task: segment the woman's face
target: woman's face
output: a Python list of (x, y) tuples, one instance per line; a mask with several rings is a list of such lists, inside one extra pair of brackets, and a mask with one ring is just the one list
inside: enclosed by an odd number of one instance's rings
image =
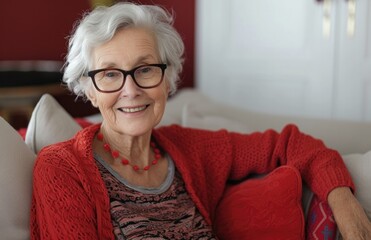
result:
[[(169, 88), (165, 76), (161, 84), (155, 88), (143, 89), (136, 85), (131, 76), (127, 76), (123, 87), (120, 91), (112, 93), (101, 93), (94, 86), (87, 92), (88, 97), (94, 106), (99, 108), (103, 118), (103, 122), (102, 127), (106, 128), (106, 131), (112, 131), (132, 136), (139, 136), (150, 132), (160, 121), (163, 115), (168, 94)], [(150, 31), (143, 28), (129, 28), (118, 31), (110, 41), (93, 49), (93, 62), (92, 70), (106, 68), (118, 68), (127, 71), (141, 65), (162, 63), (159, 57), (156, 40)]]

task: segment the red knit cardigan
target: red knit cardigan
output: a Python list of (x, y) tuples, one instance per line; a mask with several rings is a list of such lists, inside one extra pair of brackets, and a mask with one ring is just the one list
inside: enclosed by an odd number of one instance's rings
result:
[[(354, 188), (351, 178), (339, 154), (335, 151), (326, 148), (322, 142), (302, 133), (293, 125), (286, 126), (280, 134), (272, 130), (268, 130), (262, 133), (242, 134), (229, 132), (222, 130), (215, 132), (185, 128), (175, 125), (154, 130), (153, 134), (161, 148), (167, 152), (173, 160), (177, 169), (183, 177), (188, 193), (201, 213), (209, 224), (213, 224), (214, 215), (216, 207), (223, 194), (227, 180), (240, 180), (252, 173), (268, 173), (278, 166), (287, 164), (296, 167), (312, 190), (324, 201), (329, 193), (333, 188), (340, 186), (347, 186)], [(39, 154), (34, 168), (32, 205), (31, 212), (31, 239), (114, 239), (113, 230), (110, 215), (110, 202), (108, 194), (93, 157), (92, 142), (101, 125), (93, 125), (80, 131), (71, 140), (46, 147)]]

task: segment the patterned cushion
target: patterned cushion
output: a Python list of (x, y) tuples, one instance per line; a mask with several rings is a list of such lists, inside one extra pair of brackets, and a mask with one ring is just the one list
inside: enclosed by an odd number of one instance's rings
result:
[(320, 201), (315, 195), (312, 200), (307, 221), (306, 234), (307, 235), (306, 240), (319, 240), (317, 239), (336, 240), (336, 235), (337, 227), (331, 210), (327, 202)]

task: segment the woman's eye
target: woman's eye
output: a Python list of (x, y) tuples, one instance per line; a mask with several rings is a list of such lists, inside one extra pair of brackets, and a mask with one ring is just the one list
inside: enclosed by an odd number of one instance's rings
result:
[(147, 74), (151, 72), (152, 70), (152, 68), (150, 67), (144, 67), (139, 69), (140, 74)]
[(120, 72), (116, 71), (106, 71), (104, 76), (107, 78), (114, 78), (120, 76)]

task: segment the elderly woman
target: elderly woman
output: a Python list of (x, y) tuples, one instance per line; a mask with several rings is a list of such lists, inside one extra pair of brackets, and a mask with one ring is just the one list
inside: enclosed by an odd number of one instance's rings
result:
[(333, 211), (341, 232), (346, 239), (370, 239), (370, 224), (362, 209), (351, 193), (353, 186), (350, 176), (337, 152), (326, 148), (322, 142), (302, 133), (293, 125), (286, 126), (280, 134), (271, 130), (261, 133), (243, 134), (220, 131), (213, 132), (172, 126), (154, 129), (162, 118), (168, 96), (175, 92), (179, 73), (182, 68), (183, 43), (179, 35), (172, 26), (172, 17), (161, 8), (154, 6), (143, 6), (127, 3), (120, 3), (110, 7), (101, 7), (84, 16), (71, 37), (64, 76), (64, 81), (77, 95), (85, 97), (102, 112), (103, 120), (101, 124), (93, 125), (82, 130), (71, 140), (46, 147), (40, 152), (34, 169), (33, 196), (31, 219), (31, 232), (34, 239), (217, 239), (213, 229), (213, 223), (216, 207), (222, 196), (227, 180), (240, 180), (252, 173), (267, 173), (281, 165), (290, 165), (296, 168), (314, 192), (323, 200), (327, 200)]

